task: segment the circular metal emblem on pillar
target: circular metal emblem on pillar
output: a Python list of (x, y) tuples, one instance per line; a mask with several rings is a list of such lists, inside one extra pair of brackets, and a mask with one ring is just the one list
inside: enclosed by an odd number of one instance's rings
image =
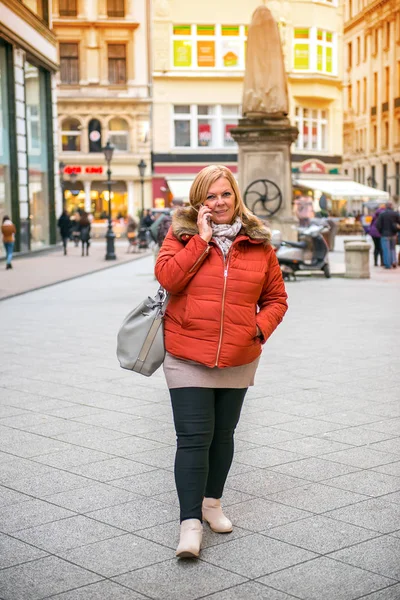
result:
[(249, 184), (246, 189), (244, 195), (244, 201), (246, 205), (257, 217), (264, 218), (270, 217), (277, 213), (282, 204), (282, 194), (280, 189), (273, 181), (266, 179), (258, 179)]

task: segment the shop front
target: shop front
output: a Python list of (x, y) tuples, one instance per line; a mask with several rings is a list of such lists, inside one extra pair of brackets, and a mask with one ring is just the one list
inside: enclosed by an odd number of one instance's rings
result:
[(68, 164), (63, 166), (62, 179), (64, 206), (71, 216), (78, 211), (84, 211), (92, 215), (92, 232), (94, 237), (100, 237), (105, 234), (109, 211), (109, 204), (111, 200), (111, 213), (115, 232), (117, 236), (121, 235), (127, 221), (128, 216), (138, 217), (140, 213), (142, 202), (148, 207), (149, 190), (150, 177), (145, 178), (142, 197), (142, 189), (139, 177), (129, 177), (127, 173), (138, 166), (112, 165), (111, 194), (109, 195), (106, 167), (101, 165), (84, 165)]

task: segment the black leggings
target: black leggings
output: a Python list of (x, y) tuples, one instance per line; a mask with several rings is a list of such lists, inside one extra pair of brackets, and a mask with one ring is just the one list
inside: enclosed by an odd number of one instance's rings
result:
[(202, 497), (221, 498), (228, 473), (233, 459), (234, 447), (233, 437), (235, 428), (238, 422), (243, 402), (247, 389), (178, 388), (170, 390), (177, 440), (177, 449), (175, 461), (175, 479), (180, 505), (180, 521), (192, 518), (202, 520)]
[(378, 256), (380, 259), (380, 263), (381, 267), (383, 265), (383, 261), (381, 243), (381, 238), (373, 237), (371, 235), (374, 245), (374, 265), (378, 267)]

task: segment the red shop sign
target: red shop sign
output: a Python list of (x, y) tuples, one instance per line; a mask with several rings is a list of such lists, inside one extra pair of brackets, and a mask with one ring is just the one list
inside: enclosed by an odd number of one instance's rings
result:
[(75, 166), (67, 165), (64, 169), (64, 173), (69, 175), (73, 173), (78, 174), (79, 174), (82, 172), (82, 168), (79, 166)]
[(101, 166), (95, 166), (93, 167), (86, 167), (85, 169), (85, 173), (90, 174), (102, 174), (103, 172), (103, 167)]

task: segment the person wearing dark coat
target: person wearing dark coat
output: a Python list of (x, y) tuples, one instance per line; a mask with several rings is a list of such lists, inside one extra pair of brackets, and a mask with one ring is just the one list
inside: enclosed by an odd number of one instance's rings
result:
[(80, 238), (82, 245), (82, 256), (84, 256), (84, 251), (86, 247), (86, 256), (90, 255), (89, 254), (90, 238), (91, 225), (88, 214), (84, 211), (82, 211), (79, 223)]
[(376, 227), (381, 235), (381, 244), (382, 248), (384, 265), (386, 269), (395, 268), (397, 267), (396, 253), (396, 238), (397, 234), (400, 229), (400, 217), (399, 213), (393, 210), (393, 203), (388, 202), (384, 211), (379, 216), (376, 222)]
[(373, 214), (371, 223), (368, 232), (372, 239), (374, 244), (374, 266), (378, 266), (378, 256), (380, 259), (380, 265), (383, 266), (383, 258), (381, 244), (381, 235), (376, 226), (377, 221), (379, 216), (385, 209), (384, 207), (379, 207)]
[(62, 240), (64, 252), (64, 255), (67, 255), (67, 246), (71, 231), (72, 223), (67, 210), (64, 210), (57, 223), (60, 230), (60, 233)]

